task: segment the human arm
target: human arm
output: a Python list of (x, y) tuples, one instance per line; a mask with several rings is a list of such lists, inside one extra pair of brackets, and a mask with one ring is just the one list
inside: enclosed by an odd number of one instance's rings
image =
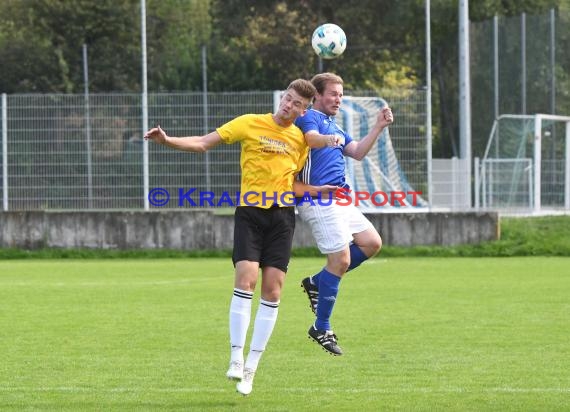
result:
[(293, 184), (293, 190), (296, 196), (298, 197), (306, 195), (314, 196), (318, 196), (319, 194), (323, 195), (327, 195), (332, 192), (336, 192), (339, 188), (338, 186), (330, 185), (315, 186), (304, 183), (296, 179)]
[(370, 131), (365, 137), (358, 141), (353, 140), (344, 147), (344, 155), (351, 157), (357, 160), (362, 160), (368, 153), (384, 129), (394, 121), (392, 112), (389, 107), (385, 107), (377, 113), (377, 121)]
[(173, 137), (168, 135), (160, 126), (155, 127), (146, 132), (144, 138), (169, 147), (172, 148), (184, 151), (195, 152), (205, 152), (215, 146), (222, 142), (221, 136), (215, 131), (203, 136)]
[(307, 145), (311, 148), (316, 148), (331, 147), (338, 146), (344, 143), (344, 138), (339, 135), (323, 135), (314, 130), (310, 130), (304, 134)]
[(304, 135), (307, 145), (311, 148), (317, 148), (332, 147), (340, 145), (344, 143), (344, 139), (342, 136), (334, 135), (326, 135), (319, 133), (319, 118), (314, 110), (308, 110), (306, 114), (296, 119), (295, 125), (300, 128)]

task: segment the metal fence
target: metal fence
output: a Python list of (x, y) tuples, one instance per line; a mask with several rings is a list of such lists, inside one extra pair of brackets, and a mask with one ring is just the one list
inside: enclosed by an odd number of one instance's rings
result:
[[(93, 94), (89, 96), (52, 94), (46, 95), (27, 94), (23, 95), (2, 95), (2, 142), (0, 190), (2, 197), (2, 210), (80, 210), (143, 209), (145, 204), (144, 175), (148, 172), (149, 188), (162, 188), (175, 195), (179, 189), (214, 192), (217, 199), (223, 191), (231, 192), (238, 191), (240, 183), (239, 145), (221, 145), (205, 154), (185, 153), (150, 143), (148, 169), (144, 170), (143, 152), (141, 96), (137, 94)], [(161, 93), (149, 94), (148, 102), (149, 124), (160, 124), (172, 136), (202, 135), (237, 116), (246, 113), (268, 113), (274, 111), (275, 91), (262, 92), (195, 93)], [(420, 90), (392, 94), (385, 97), (394, 110), (397, 121), (390, 129), (394, 149), (403, 173), (408, 176), (413, 185), (427, 197), (427, 167), (425, 129), (425, 92)], [(192, 207), (172, 200), (166, 207)], [(371, 92), (359, 92), (352, 95), (369, 96)]]
[(484, 156), (481, 160), (475, 158), (475, 201), (476, 207), (496, 209), (512, 214), (521, 213), (570, 210), (570, 116), (558, 116), (542, 114), (534, 115), (502, 115), (495, 121)]
[(472, 135), (475, 160), (474, 177), (475, 207), (497, 209), (504, 213), (548, 213), (569, 210), (565, 186), (568, 179), (567, 141), (564, 122), (545, 122), (535, 130), (535, 115), (540, 114), (557, 115), (561, 117), (570, 115), (570, 95), (568, 91), (570, 84), (570, 61), (568, 51), (570, 47), (570, 16), (566, 8), (535, 15), (524, 14), (508, 17), (499, 17), (483, 22), (472, 23), (470, 27), (471, 43), (471, 81), (474, 86), (472, 94)]
[(570, 13), (566, 10), (553, 10), (537, 15), (522, 14), (510, 17), (497, 16), (493, 19), (482, 22), (475, 22), (470, 25), (471, 78), (473, 155), (482, 157), (488, 137), (495, 121), (500, 115), (507, 114), (525, 115), (539, 113), (565, 115), (570, 114), (570, 94), (567, 92), (570, 86), (570, 60), (568, 52), (570, 48)]

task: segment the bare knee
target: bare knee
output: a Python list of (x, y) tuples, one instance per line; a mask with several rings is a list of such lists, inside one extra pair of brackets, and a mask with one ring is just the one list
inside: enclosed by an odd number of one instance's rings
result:
[(259, 264), (256, 262), (247, 261), (243, 260), (236, 263), (235, 268), (235, 276), (234, 287), (242, 290), (249, 291), (253, 291), (255, 290), (258, 278)]
[(272, 302), (276, 302), (280, 301), (281, 294), (283, 286), (285, 276), (285, 272), (273, 267), (264, 267), (262, 273), (262, 288), (261, 295), (264, 300)]
[(241, 278), (236, 278), (235, 282), (234, 283), (234, 287), (238, 289), (252, 292), (256, 289), (257, 279)]
[(361, 233), (357, 234), (354, 239), (355, 243), (363, 252), (369, 259), (379, 253), (382, 247), (382, 241), (381, 237), (377, 231), (372, 229)]
[(347, 271), (350, 264), (350, 253), (348, 248), (343, 251), (330, 254), (327, 257), (327, 270), (332, 273), (338, 276), (341, 276)]
[(372, 255), (373, 256), (379, 253), (383, 245), (381, 237), (378, 235), (373, 241), (371, 245)]
[(278, 285), (272, 285), (262, 282), (262, 286), (261, 295), (264, 300), (271, 302), (276, 302), (280, 301), (282, 286)]

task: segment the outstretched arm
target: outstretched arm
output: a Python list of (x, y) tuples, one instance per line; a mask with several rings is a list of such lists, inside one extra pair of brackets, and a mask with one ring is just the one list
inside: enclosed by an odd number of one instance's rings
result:
[(368, 153), (384, 129), (386, 127), (394, 121), (392, 112), (389, 107), (384, 107), (377, 115), (377, 120), (374, 126), (366, 136), (359, 141), (353, 141), (346, 145), (344, 150), (344, 154), (357, 160), (362, 160)]
[(215, 146), (222, 142), (221, 138), (217, 131), (215, 131), (203, 136), (175, 137), (168, 136), (164, 130), (159, 126), (158, 126), (147, 131), (143, 138), (145, 138), (172, 148), (184, 151), (197, 152), (205, 152)]
[(317, 131), (311, 130), (304, 134), (306, 142), (310, 148), (315, 148), (332, 147), (340, 145), (344, 143), (344, 137), (337, 135), (323, 135), (318, 133)]

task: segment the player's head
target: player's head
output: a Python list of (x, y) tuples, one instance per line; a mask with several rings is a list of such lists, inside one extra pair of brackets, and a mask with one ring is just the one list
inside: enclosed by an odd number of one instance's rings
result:
[(311, 80), (317, 91), (314, 100), (313, 108), (331, 116), (337, 115), (342, 101), (343, 93), (343, 79), (339, 76), (333, 73), (326, 72), (315, 75)]
[(282, 96), (276, 116), (279, 121), (285, 124), (288, 124), (294, 122), (296, 118), (304, 114), (306, 111), (316, 93), (316, 89), (310, 81), (303, 79), (297, 79), (292, 82), (289, 85)]
[(316, 90), (312, 82), (304, 79), (297, 79), (292, 81), (287, 88), (287, 91), (294, 90), (301, 97), (307, 100), (307, 105), (305, 108), (311, 103), (316, 93)]

